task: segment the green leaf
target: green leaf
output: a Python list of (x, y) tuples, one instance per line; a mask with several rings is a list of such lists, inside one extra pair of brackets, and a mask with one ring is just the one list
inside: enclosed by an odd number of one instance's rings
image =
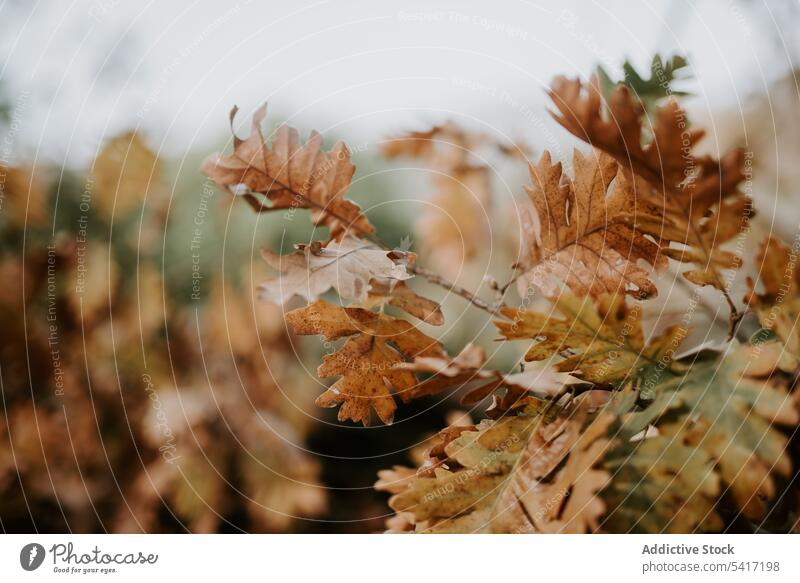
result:
[(660, 434), (677, 440), (686, 446), (703, 449), (714, 461), (723, 483), (742, 513), (751, 520), (763, 517), (768, 509), (767, 500), (776, 495), (775, 476), (788, 477), (791, 473), (791, 462), (786, 450), (788, 442), (787, 436), (778, 429), (778, 425), (795, 426), (800, 419), (795, 403), (785, 388), (769, 376), (780, 366), (776, 353), (757, 346), (734, 346), (714, 360), (694, 364), (687, 376), (669, 379), (655, 388), (655, 398), (644, 410), (630, 415), (624, 426), (625, 434), (632, 435), (654, 425)]
[(699, 531), (719, 531), (723, 523), (714, 508), (720, 489), (720, 480), (715, 470), (714, 461), (706, 451), (685, 445), (671, 437), (658, 436), (635, 441), (625, 442), (614, 448), (605, 458), (603, 466), (611, 476), (609, 484), (600, 495), (608, 508), (607, 514), (601, 525), (603, 529), (613, 532), (652, 533), (689, 533)]
[(629, 87), (636, 98), (640, 100), (644, 107), (648, 116), (654, 112), (659, 102), (668, 97), (684, 97), (690, 93), (673, 88), (674, 83), (686, 80), (690, 78), (687, 59), (679, 55), (675, 55), (666, 61), (657, 53), (651, 62), (649, 79), (642, 77), (632, 64), (626, 60), (622, 66), (624, 77), (620, 80), (614, 80), (602, 66), (598, 65), (597, 72), (604, 95), (608, 98), (616, 85), (623, 84)]

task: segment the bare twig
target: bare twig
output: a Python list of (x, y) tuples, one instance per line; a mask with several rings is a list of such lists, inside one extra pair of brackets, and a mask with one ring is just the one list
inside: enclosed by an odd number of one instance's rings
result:
[(408, 271), (424, 278), (431, 283), (438, 285), (465, 299), (477, 307), (495, 316), (505, 317), (500, 312), (502, 305), (492, 305), (478, 297), (468, 290), (443, 278), (434, 272), (418, 266), (414, 265), (408, 267)]

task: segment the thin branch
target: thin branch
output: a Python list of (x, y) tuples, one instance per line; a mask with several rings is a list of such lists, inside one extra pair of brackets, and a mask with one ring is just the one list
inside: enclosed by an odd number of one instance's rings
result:
[(500, 286), (498, 292), (503, 297), (511, 285), (515, 283), (521, 274), (519, 265), (516, 262), (512, 267), (512, 276), (504, 285)]
[(465, 299), (477, 307), (485, 311), (494, 316), (506, 317), (501, 314), (500, 310), (503, 306), (502, 303), (493, 305), (478, 297), (468, 290), (456, 284), (449, 281), (435, 273), (419, 266), (414, 265), (407, 267), (408, 271), (424, 278), (431, 283), (438, 285)]

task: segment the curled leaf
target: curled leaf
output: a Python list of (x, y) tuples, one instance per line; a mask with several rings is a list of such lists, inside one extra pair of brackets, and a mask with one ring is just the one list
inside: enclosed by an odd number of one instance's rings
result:
[(444, 324), (444, 316), (438, 303), (432, 300), (418, 295), (402, 281), (373, 279), (369, 288), (367, 299), (364, 305), (371, 308), (387, 304), (394, 306), (419, 319), (429, 324), (438, 326)]
[(505, 374), (499, 371), (482, 369), (486, 359), (484, 349), (469, 343), (455, 358), (439, 357), (418, 357), (413, 362), (399, 364), (398, 368), (432, 375), (419, 383), (413, 392), (414, 396), (437, 394), (445, 390), (466, 387), (470, 390), (462, 399), (463, 404), (473, 404), (479, 402), (497, 390), (503, 388), (507, 389), (509, 396), (513, 395), (514, 402), (518, 401), (529, 392), (541, 396), (552, 396), (561, 394), (566, 386), (583, 382), (568, 374), (556, 371), (548, 365), (526, 367), (525, 371), (519, 373)]

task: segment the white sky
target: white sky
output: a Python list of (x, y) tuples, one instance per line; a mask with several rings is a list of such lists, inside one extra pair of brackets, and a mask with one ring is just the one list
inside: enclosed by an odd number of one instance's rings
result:
[[(418, 127), (447, 118), (471, 119), (506, 135), (523, 136), (535, 144), (548, 141), (543, 87), (556, 73), (587, 74), (598, 61), (614, 68), (626, 55), (645, 67), (654, 51), (687, 53), (698, 81), (690, 87), (698, 94), (694, 109), (735, 108), (750, 93), (764, 91), (768, 81), (787, 72), (788, 62), (780, 31), (798, 29), (788, 9), (772, 15), (778, 3), (715, 1), (566, 2), (534, 1), (406, 1), (399, 3), (360, 1), (239, 2), (189, 1), (138, 2), (114, 0), (33, 2), (21, 1), (0, 3), (0, 65), (5, 92), (17, 106), (16, 148), (57, 160), (86, 161), (106, 136), (131, 126), (143, 129), (151, 145), (178, 156), (191, 149), (214, 149), (226, 135), (227, 113), (234, 103), (243, 108), (242, 122), (253, 108), (266, 99), (280, 118), (342, 136), (355, 147), (399, 130)], [(788, 38), (788, 49), (796, 49), (796, 40)]]

